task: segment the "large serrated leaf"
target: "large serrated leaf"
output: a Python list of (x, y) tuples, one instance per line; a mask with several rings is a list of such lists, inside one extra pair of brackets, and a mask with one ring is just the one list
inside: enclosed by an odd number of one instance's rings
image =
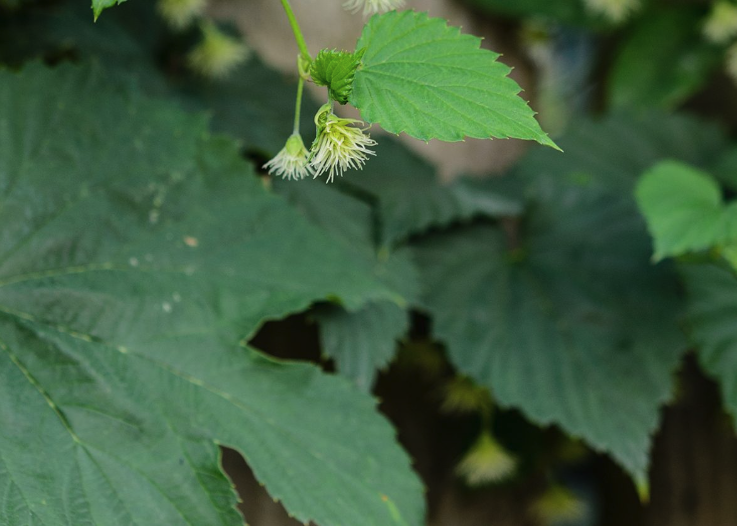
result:
[(373, 16), (365, 27), (356, 48), (365, 50), (361, 68), (357, 71), (351, 100), (366, 121), (379, 124), (387, 131), (398, 134), (402, 132), (422, 140), (438, 139), (446, 141), (460, 141), (466, 136), (476, 138), (511, 138), (530, 139), (549, 146), (555, 145), (541, 129), (527, 103), (517, 95), (521, 89), (508, 75), (511, 69), (497, 61), (498, 54), (480, 48), (480, 38), (461, 34), (459, 28), (448, 26), (446, 20), (411, 11), (394, 12)]
[(277, 363), (238, 345), (266, 319), (279, 318), (326, 297), (339, 298), (356, 308), (368, 300), (396, 296), (372, 276), (370, 268), (308, 224), (279, 198), (265, 191), (229, 140), (208, 138), (204, 118), (188, 116), (172, 106), (116, 92), (95, 74), (67, 67), (51, 71), (35, 66), (18, 75), (0, 73), (0, 188), (2, 192), (0, 243), (0, 394), (0, 521), (19, 526), (37, 524), (73, 526), (99, 524), (242, 524), (230, 483), (219, 470), (217, 444), (226, 444), (242, 452), (257, 476), (297, 519), (327, 525), (362, 524), (412, 526), (422, 523), (422, 491), (386, 422), (375, 414), (373, 401), (359, 394), (342, 379), (327, 377), (313, 366)]
[(633, 203), (616, 193), (559, 181), (540, 181), (530, 214), (510, 238), (499, 228), (479, 226), (421, 242), (416, 250), (425, 292), (425, 305), (433, 316), (434, 332), (447, 345), (449, 356), (460, 371), (491, 389), (499, 404), (518, 408), (539, 423), (557, 423), (566, 431), (585, 440), (595, 448), (609, 453), (640, 483), (645, 482), (651, 433), (657, 428), (659, 406), (668, 399), (672, 387), (671, 376), (683, 348), (677, 324), (677, 287), (669, 272), (649, 265), (649, 242)]
[(725, 204), (721, 189), (716, 180), (706, 173), (683, 163), (672, 161), (663, 161), (644, 174), (637, 187), (637, 197), (639, 205), (647, 221), (655, 243), (655, 258), (660, 259), (670, 256), (678, 256), (690, 251), (704, 250), (716, 246), (723, 246), (737, 243), (737, 203)]

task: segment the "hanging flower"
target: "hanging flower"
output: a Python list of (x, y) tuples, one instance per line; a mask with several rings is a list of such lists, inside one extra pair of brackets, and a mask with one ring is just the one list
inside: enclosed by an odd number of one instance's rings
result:
[(488, 390), (485, 388), (476, 384), (466, 376), (457, 375), (446, 384), (444, 390), (444, 397), (441, 409), (447, 413), (483, 413), (491, 410), (493, 404)]
[(730, 1), (724, 0), (720, 0), (714, 4), (704, 26), (704, 33), (707, 38), (714, 43), (719, 44), (725, 44), (737, 35), (737, 6)]
[(311, 150), (311, 167), (315, 170), (314, 178), (328, 172), (327, 183), (333, 182), (336, 173), (342, 177), (344, 171), (350, 169), (362, 169), (369, 155), (375, 155), (375, 152), (368, 148), (377, 145), (363, 129), (353, 125), (364, 122), (354, 119), (340, 118), (333, 114), (328, 103), (318, 111), (315, 120), (317, 127), (317, 136)]
[(175, 29), (181, 30), (189, 26), (194, 20), (203, 15), (207, 6), (207, 0), (159, 0), (157, 6), (158, 10), (166, 21)]
[(343, 5), (345, 9), (355, 14), (362, 10), (364, 16), (377, 13), (383, 13), (392, 10), (402, 8), (405, 4), (405, 0), (347, 0)]
[(585, 502), (569, 489), (560, 485), (553, 485), (545, 491), (545, 493), (534, 502), (531, 509), (532, 513), (539, 522), (543, 524), (554, 524), (576, 522), (580, 521), (587, 516), (587, 508)]
[(205, 76), (213, 78), (220, 78), (224, 77), (240, 64), (247, 60), (250, 54), (248, 47), (241, 41), (224, 33), (212, 22), (207, 22), (202, 25), (203, 37), (201, 41), (189, 55), (189, 64), (197, 72)]
[(500, 482), (510, 477), (515, 471), (517, 467), (517, 459), (500, 445), (488, 431), (484, 431), (456, 468), (456, 472), (471, 486), (477, 486), (490, 483)]
[(262, 167), (268, 170), (269, 174), (281, 177), (288, 180), (299, 180), (313, 174), (313, 170), (309, 163), (309, 153), (305, 146), (301, 137), (298, 133), (294, 133), (287, 141), (285, 145), (278, 154)]
[(623, 22), (629, 15), (640, 7), (641, 0), (584, 0), (587, 7), (594, 13), (601, 15), (615, 23)]

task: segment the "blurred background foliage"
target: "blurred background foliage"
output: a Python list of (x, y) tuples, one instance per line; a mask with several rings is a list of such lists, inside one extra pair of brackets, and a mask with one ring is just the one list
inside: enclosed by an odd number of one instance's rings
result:
[[(737, 5), (728, 0), (467, 0), (463, 7), (491, 22), (532, 73), (525, 94), (564, 154), (533, 146), (512, 166), (490, 177), (458, 176), (441, 182), (437, 168), (392, 137), (380, 136), (376, 159), (330, 186), (308, 180), (293, 184), (258, 173), (264, 184), (349, 253), (403, 301), (374, 300), (351, 312), (335, 302), (323, 302), (284, 321), (266, 323), (252, 344), (279, 357), (311, 360), (354, 381), (358, 389), (377, 393), (427, 487), (430, 525), (732, 525), (736, 523), (737, 455), (733, 423), (723, 410), (737, 411), (737, 280), (733, 267), (737, 233), (666, 254), (673, 258), (653, 264), (653, 224), (648, 205), (634, 196), (641, 176), (666, 159), (704, 171), (728, 203), (737, 188), (734, 130), (737, 123)], [(68, 62), (97, 64), (111, 82), (209, 114), (212, 130), (236, 138), (243, 156), (259, 167), (280, 149), (291, 127), (295, 78), (278, 73), (248, 48), (248, 34), (241, 35), (233, 21), (210, 18), (204, 4), (184, 14), (165, 1), (130, 0), (91, 23), (89, 4), (76, 0), (0, 0), (0, 63), (14, 71), (40, 61), (53, 66)], [(289, 525), (289, 520), (254, 484), (241, 458), (228, 451), (224, 463), (243, 496), (242, 511), (253, 526)], [(651, 200), (696, 209), (693, 222), (702, 217), (702, 203), (683, 205), (682, 196), (662, 197), (670, 185), (669, 172)], [(310, 130), (318, 102), (306, 101), (302, 130)], [(248, 17), (249, 0), (240, 0), (240, 10)]]

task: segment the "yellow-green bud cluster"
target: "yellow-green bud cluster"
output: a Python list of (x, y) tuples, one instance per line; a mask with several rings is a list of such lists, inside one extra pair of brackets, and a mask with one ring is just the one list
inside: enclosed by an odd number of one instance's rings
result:
[(205, 22), (202, 27), (202, 40), (190, 53), (188, 58), (190, 66), (197, 72), (204, 76), (212, 78), (222, 78), (226, 76), (236, 67), (247, 60), (250, 54), (248, 47), (240, 40), (223, 33), (213, 22)]

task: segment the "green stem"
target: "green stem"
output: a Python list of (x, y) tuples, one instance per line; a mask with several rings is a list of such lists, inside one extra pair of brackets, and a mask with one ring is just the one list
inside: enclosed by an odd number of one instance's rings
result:
[(294, 126), (293, 130), (293, 134), (299, 134), (301, 111), (302, 99), (303, 97), (304, 79), (300, 76), (298, 84), (297, 97), (295, 107)]
[(303, 58), (311, 63), (312, 59), (300, 28), (290, 4), (288, 0), (280, 0), (288, 18), (296, 40), (298, 47)]

